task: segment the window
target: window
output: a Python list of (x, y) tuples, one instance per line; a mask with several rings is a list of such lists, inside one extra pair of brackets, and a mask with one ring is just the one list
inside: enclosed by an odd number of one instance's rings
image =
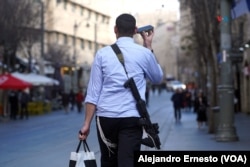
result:
[(105, 23), (106, 18), (105, 17), (103, 14), (102, 19), (102, 23)]
[(92, 42), (90, 41), (88, 41), (89, 50), (92, 50)]
[(92, 11), (88, 10), (88, 19), (92, 18), (91, 17), (91, 12)]
[(81, 41), (81, 48), (84, 49), (85, 48), (84, 44), (84, 40), (82, 38)]
[(54, 34), (56, 35), (56, 43), (59, 43), (59, 33)]
[(72, 12), (75, 12), (76, 8), (76, 5), (74, 4), (72, 4)]
[(95, 13), (96, 17), (96, 19), (95, 17), (97, 23), (99, 15), (98, 13)]
[(67, 2), (65, 0), (64, 4), (64, 8), (66, 11), (67, 7)]
[(67, 35), (64, 35), (64, 44), (67, 44), (68, 42)]
[(74, 47), (77, 43), (77, 40), (75, 36), (73, 36), (72, 39), (72, 44)]
[(84, 8), (82, 7), (81, 6), (80, 11), (81, 16), (85, 15), (84, 14)]

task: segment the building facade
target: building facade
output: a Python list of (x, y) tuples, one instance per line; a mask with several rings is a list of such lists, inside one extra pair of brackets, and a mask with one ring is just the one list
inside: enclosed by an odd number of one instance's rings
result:
[[(54, 73), (53, 69), (48, 72), (49, 65), (48, 61), (45, 65), (43, 58), (46, 56), (55, 56), (51, 53), (51, 49), (59, 54), (54, 61), (58, 62), (62, 68), (61, 67), (61, 72), (65, 80), (65, 92), (73, 88), (76, 92), (79, 87), (86, 87), (88, 80), (90, 70), (90, 66), (93, 61), (95, 53), (98, 49), (109, 44), (113, 41), (114, 35), (110, 28), (110, 16), (88, 6), (88, 3), (80, 0), (69, 0), (65, 1), (61, 0), (39, 0), (40, 3), (34, 4), (35, 7), (40, 10), (41, 14), (42, 14), (38, 24), (37, 29), (42, 29), (43, 39), (33, 45), (31, 50), (32, 54), (32, 59), (35, 59), (39, 72), (49, 76)], [(20, 49), (18, 54), (21, 57), (27, 57), (27, 46)], [(77, 75), (79, 70), (81, 70), (81, 76)], [(68, 80), (74, 81), (68, 84)]]
[(237, 103), (237, 107), (236, 110), (239, 111), (245, 112), (250, 114), (250, 105), (249, 101), (250, 95), (250, 79), (249, 81), (250, 73), (250, 64), (249, 66), (250, 58), (250, 34), (249, 30), (250, 24), (250, 13), (247, 13), (237, 18), (232, 21), (232, 43), (234, 51), (236, 51), (237, 55), (243, 57), (243, 58), (242, 62), (241, 60), (237, 63), (234, 64), (234, 70), (235, 74), (234, 75), (235, 97)]

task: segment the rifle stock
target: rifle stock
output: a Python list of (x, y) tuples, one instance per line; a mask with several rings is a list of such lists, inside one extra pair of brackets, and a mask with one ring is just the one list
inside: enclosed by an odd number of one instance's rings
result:
[(150, 119), (150, 117), (147, 110), (145, 101), (141, 99), (140, 95), (133, 78), (130, 78), (125, 82), (124, 87), (126, 88), (130, 88), (131, 91), (136, 101), (136, 106), (139, 113), (141, 117), (140, 119), (140, 123), (144, 128), (147, 133), (148, 137), (143, 139), (142, 140), (142, 144), (147, 146), (150, 147), (154, 147), (158, 149), (160, 149), (160, 147), (161, 143), (158, 135), (159, 131), (159, 127), (157, 123), (152, 123)]

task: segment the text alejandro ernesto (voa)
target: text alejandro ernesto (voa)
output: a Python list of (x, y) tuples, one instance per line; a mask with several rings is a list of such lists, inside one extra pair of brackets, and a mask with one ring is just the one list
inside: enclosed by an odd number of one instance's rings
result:
[(152, 164), (159, 163), (205, 163), (222, 163), (220, 164), (229, 163), (241, 163), (246, 164), (247, 160), (247, 156), (245, 155), (222, 155), (218, 157), (216, 156), (211, 155), (205, 156), (189, 156), (191, 155), (174, 156), (170, 155), (166, 156), (160, 156), (150, 155), (152, 156), (144, 155), (140, 155), (138, 158), (137, 164), (138, 163), (148, 163)]

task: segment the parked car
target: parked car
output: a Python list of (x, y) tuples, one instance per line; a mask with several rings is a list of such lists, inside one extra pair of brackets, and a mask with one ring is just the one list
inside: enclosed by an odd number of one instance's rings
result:
[(169, 81), (166, 83), (166, 87), (168, 91), (175, 91), (176, 89), (180, 89), (185, 90), (186, 89), (186, 85), (183, 83), (177, 80), (172, 80), (174, 81)]

